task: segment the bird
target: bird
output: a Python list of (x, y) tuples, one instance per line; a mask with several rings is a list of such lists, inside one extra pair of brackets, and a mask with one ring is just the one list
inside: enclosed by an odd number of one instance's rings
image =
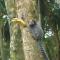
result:
[(29, 30), (31, 34), (31, 35), (34, 39), (35, 40), (37, 41), (37, 46), (39, 47), (40, 51), (45, 59), (45, 60), (49, 60), (48, 54), (47, 53), (44, 47), (43, 39), (44, 35), (43, 29), (42, 28), (39, 22), (39, 21), (34, 20), (30, 20), (29, 23)]
[(33, 39), (37, 41), (37, 44), (40, 49), (40, 51), (44, 57), (46, 59), (44, 60), (49, 60), (48, 55), (46, 52), (45, 47), (44, 49), (43, 39), (44, 33), (42, 28), (39, 23), (39, 20), (38, 22), (34, 20), (29, 20), (28, 24), (25, 24), (27, 23), (23, 20), (18, 18), (14, 18), (13, 17), (12, 22), (22, 25), (24, 27), (28, 27), (28, 31), (30, 32), (32, 37), (33, 37)]

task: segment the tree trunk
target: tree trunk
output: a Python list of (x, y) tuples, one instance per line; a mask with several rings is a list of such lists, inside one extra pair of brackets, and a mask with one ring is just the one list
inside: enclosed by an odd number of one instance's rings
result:
[[(24, 60), (24, 56), (22, 48), (22, 44), (21, 37), (20, 26), (19, 25), (14, 23), (10, 23), (10, 22), (9, 20), (10, 26), (10, 60)], [(15, 2), (16, 4), (15, 0), (5, 0), (5, 3), (8, 15), (11, 19), (12, 21), (12, 18), (17, 17), (16, 9), (16, 5)]]
[(37, 48), (37, 43), (36, 42), (32, 37), (30, 33), (29, 33), (27, 28), (25, 28), (22, 30), (22, 34), (23, 44), (23, 48), (25, 56), (25, 60), (43, 60), (43, 56), (42, 56), (38, 47)]
[[(8, 14), (11, 18), (14, 17), (22, 18), (27, 24), (28, 26), (28, 21), (34, 19), (32, 20), (37, 20), (38, 22), (39, 16), (37, 8), (37, 2), (36, 4), (37, 0), (17, 0), (19, 1), (15, 0), (11, 1), (13, 0), (7, 0), (4, 2), (6, 2), (6, 6)], [(43, 60), (43, 56), (42, 56), (38, 47), (37, 48), (37, 43), (32, 37), (29, 31), (28, 32), (28, 27), (24, 28), (21, 28), (22, 35), (23, 47), (24, 52), (25, 60)], [(18, 26), (15, 24), (16, 25), (12, 24), (11, 27), (11, 31), (10, 29), (11, 35), (10, 49), (11, 51), (10, 50), (11, 56), (11, 60), (17, 60), (16, 56), (17, 58), (17, 56), (15, 52), (16, 50), (17, 52), (16, 47), (16, 43), (17, 39), (15, 39), (15, 34), (16, 36), (15, 31), (17, 31), (16, 27)], [(7, 5), (8, 2), (10, 4)], [(15, 4), (16, 4), (16, 5), (15, 6)], [(13, 28), (12, 29), (12, 27), (13, 27)], [(19, 39), (20, 39), (20, 38), (19, 37)], [(22, 59), (21, 58), (21, 60), (22, 60)]]
[[(11, 35), (10, 48), (10, 59), (13, 60), (24, 60), (24, 54), (22, 48), (22, 44), (21, 35), (20, 26), (16, 24), (12, 23), (10, 29), (11, 29), (10, 33)], [(13, 27), (13, 28), (12, 29), (12, 27)]]
[[(37, 2), (36, 4), (37, 0), (25, 0), (21, 1), (23, 0), (17, 0), (19, 1), (16, 0), (17, 10), (18, 18), (22, 18), (27, 24), (28, 26), (28, 21), (31, 20), (37, 20), (38, 22), (38, 19), (42, 18), (38, 16), (41, 16), (39, 15), (38, 12)], [(25, 58), (25, 60), (43, 60), (43, 56), (42, 56), (38, 47), (37, 46), (37, 42), (32, 38), (31, 33), (27, 30), (29, 30), (27, 26), (26, 28), (21, 28), (22, 36), (23, 43), (23, 47)]]

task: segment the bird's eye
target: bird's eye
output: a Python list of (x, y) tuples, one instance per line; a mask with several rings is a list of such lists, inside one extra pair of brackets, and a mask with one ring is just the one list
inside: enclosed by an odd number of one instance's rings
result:
[(37, 23), (33, 20), (29, 22), (29, 26), (32, 27), (34, 27), (36, 24)]

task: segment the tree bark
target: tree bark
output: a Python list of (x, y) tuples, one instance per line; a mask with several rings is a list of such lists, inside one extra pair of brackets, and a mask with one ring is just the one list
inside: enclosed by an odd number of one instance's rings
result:
[(38, 47), (37, 48), (37, 43), (32, 37), (27, 28), (24, 28), (22, 31), (22, 37), (23, 43), (23, 47), (25, 58), (25, 60), (43, 60), (43, 56), (42, 56)]
[[(28, 22), (29, 20), (37, 20), (38, 21), (39, 18), (38, 10), (37, 10), (37, 3), (36, 2), (37, 2), (37, 0), (14, 0), (12, 1), (12, 0), (8, 0), (6, 1), (7, 12), (8, 12), (8, 14), (12, 18), (12, 17), (17, 17), (23, 19), (27, 24), (28, 25)], [(21, 32), (22, 32), (23, 50), (24, 50), (24, 56), (25, 56), (25, 60), (43, 60), (43, 56), (41, 54), (39, 48), (37, 47), (37, 42), (32, 38), (31, 33), (28, 31), (28, 27), (25, 28), (21, 28)], [(16, 53), (13, 52), (17, 51), (15, 46), (16, 46), (15, 44), (17, 44), (15, 43), (16, 39), (15, 39), (15, 32), (14, 31), (16, 31), (17, 29), (15, 30), (16, 24), (11, 26), (11, 28), (12, 30), (10, 31), (11, 32), (11, 42), (10, 42), (10, 45), (11, 46), (10, 49), (11, 51), (10, 52), (12, 56), (12, 59), (11, 60), (17, 60), (16, 57), (17, 56)], [(7, 5), (7, 3), (10, 3)], [(14, 2), (16, 5), (14, 5)], [(16, 14), (14, 15), (14, 14)], [(12, 28), (12, 27), (14, 27)], [(41, 17), (40, 17), (41, 18)], [(21, 26), (20, 26), (21, 27)], [(12, 53), (11, 52), (12, 52)]]
[[(38, 7), (36, 2), (38, 1), (36, 0), (25, 0), (21, 1), (23, 0), (17, 0), (19, 1), (16, 0), (17, 10), (17, 12), (18, 18), (22, 18), (27, 24), (28, 25), (29, 20), (35, 20), (39, 21), (37, 20), (41, 18), (39, 14), (38, 13)], [(43, 60), (43, 56), (42, 56), (38, 47), (37, 48), (37, 43), (32, 37), (30, 32), (28, 30), (30, 29), (28, 27), (24, 28), (25, 27), (21, 28), (22, 36), (23, 43), (23, 47), (25, 58), (25, 60)]]
[[(21, 35), (19, 34), (21, 34), (19, 25), (14, 23), (10, 23), (12, 21), (9, 21), (10, 24), (10, 60), (24, 60), (24, 56), (22, 46)], [(15, 17), (17, 17), (16, 9), (17, 11), (16, 6), (15, 2), (16, 4), (15, 0), (5, 0), (6, 10), (7, 8), (7, 13), (11, 20)]]

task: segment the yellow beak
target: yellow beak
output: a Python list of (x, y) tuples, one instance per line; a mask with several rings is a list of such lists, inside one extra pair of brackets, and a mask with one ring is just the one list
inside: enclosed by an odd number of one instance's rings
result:
[(26, 27), (27, 26), (26, 22), (21, 19), (17, 18), (13, 18), (11, 22), (19, 24), (23, 26), (24, 27)]

